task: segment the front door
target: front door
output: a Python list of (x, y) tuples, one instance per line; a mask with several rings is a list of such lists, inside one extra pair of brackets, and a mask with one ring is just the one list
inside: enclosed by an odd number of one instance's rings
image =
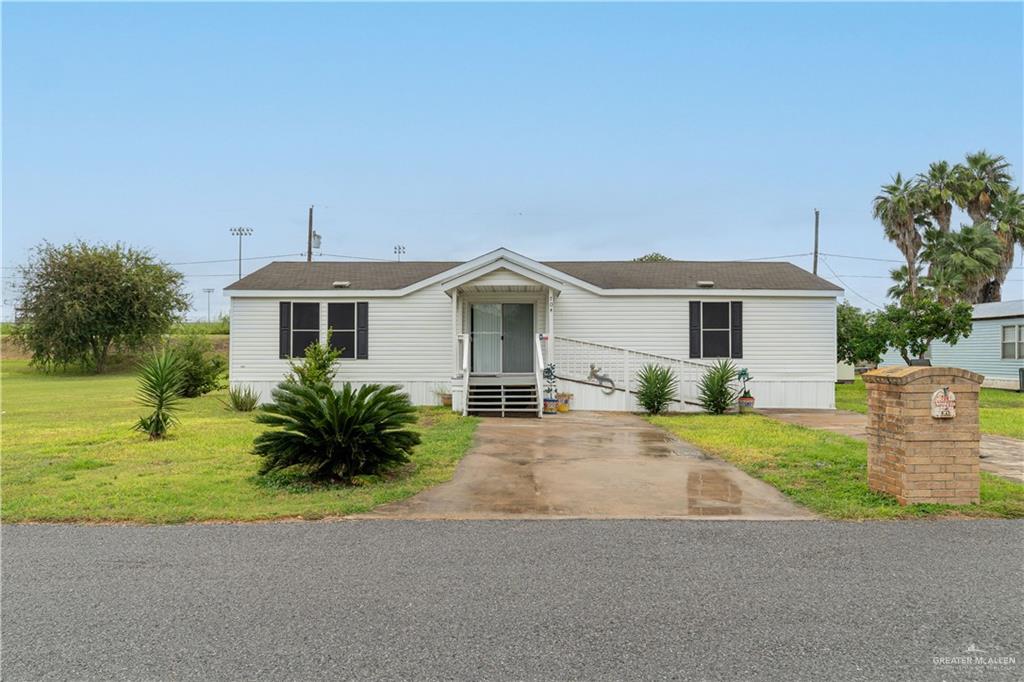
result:
[(534, 358), (533, 335), (534, 306), (528, 303), (475, 303), (470, 307), (472, 374), (529, 373), (533, 371)]

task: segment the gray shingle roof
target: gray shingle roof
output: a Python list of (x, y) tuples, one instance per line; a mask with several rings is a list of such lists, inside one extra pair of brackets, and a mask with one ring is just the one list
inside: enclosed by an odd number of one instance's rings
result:
[[(712, 281), (717, 289), (841, 290), (841, 288), (794, 265), (783, 262), (685, 261), (656, 262), (611, 261), (556, 261), (543, 264), (604, 289), (697, 289), (697, 281)], [(460, 262), (422, 261), (394, 262), (297, 262), (273, 262), (225, 288), (229, 290), (330, 290), (335, 281), (349, 281), (351, 290), (390, 290), (399, 289), (458, 266)]]

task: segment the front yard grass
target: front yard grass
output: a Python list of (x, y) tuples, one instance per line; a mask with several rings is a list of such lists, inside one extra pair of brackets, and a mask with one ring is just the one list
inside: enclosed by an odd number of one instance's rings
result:
[(856, 520), (913, 518), (939, 516), (954, 516), (1018, 518), (1024, 517), (1024, 485), (981, 472), (981, 504), (955, 507), (947, 505), (912, 505), (901, 508), (893, 498), (870, 491), (867, 484), (867, 444), (842, 435), (795, 426), (758, 415), (724, 415), (718, 416), (693, 414), (649, 417), (650, 422), (668, 430), (680, 438), (736, 466), (743, 471), (772, 485), (797, 502), (820, 514), (831, 518)]
[(0, 464), (3, 521), (115, 521), (157, 523), (220, 520), (255, 520), (294, 517), (311, 519), (363, 512), (383, 503), (399, 500), (451, 478), (457, 464), (470, 445), (477, 420), (463, 417), (442, 408), (423, 408), (417, 428), (423, 437), (408, 466), (386, 477), (361, 479), (356, 487), (315, 486), (289, 475), (256, 476), (261, 460), (250, 453), (253, 438), (264, 428), (252, 422), (252, 413), (229, 412), (220, 401), (226, 391), (184, 401), (180, 424), (172, 429), (168, 440), (153, 442), (131, 428), (143, 411), (135, 402), (136, 379), (132, 374), (85, 375), (43, 374), (28, 368), (25, 360), (2, 361), (2, 460)]
[[(1024, 440), (1024, 393), (1001, 389), (989, 388), (981, 388), (979, 402), (980, 429), (983, 433), (1005, 436)], [(837, 409), (863, 413), (867, 413), (867, 390), (862, 378), (858, 376), (852, 384), (836, 384), (835, 397)]]

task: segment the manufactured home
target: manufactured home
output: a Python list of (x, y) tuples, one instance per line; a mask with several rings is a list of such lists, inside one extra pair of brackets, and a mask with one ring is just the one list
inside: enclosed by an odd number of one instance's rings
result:
[(452, 394), (453, 410), (500, 416), (540, 413), (544, 366), (553, 363), (558, 391), (571, 393), (574, 410), (634, 410), (637, 371), (651, 363), (673, 368), (680, 385), (678, 410), (692, 409), (698, 379), (715, 360), (725, 358), (750, 371), (750, 389), (760, 408), (833, 408), (836, 376), (836, 300), (842, 289), (792, 264), (775, 262), (601, 261), (539, 262), (505, 249), (499, 249), (466, 262), (274, 262), (230, 285), (230, 385), (254, 387), (265, 400), (308, 344), (327, 339), (342, 351), (337, 381), (400, 384), (415, 404), (438, 404), (444, 394)]
[[(1020, 372), (1024, 365), (1024, 299), (975, 304), (972, 316), (972, 330), (969, 336), (952, 345), (938, 340), (931, 343), (927, 356), (934, 365), (958, 367), (978, 373), (985, 377), (984, 385), (997, 388), (1020, 389)], [(884, 355), (880, 365), (904, 365), (904, 361), (895, 350), (890, 349)]]

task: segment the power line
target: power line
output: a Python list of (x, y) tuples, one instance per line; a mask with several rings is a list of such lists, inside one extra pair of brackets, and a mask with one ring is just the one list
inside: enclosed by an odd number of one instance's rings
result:
[(867, 298), (845, 283), (835, 271), (830, 264), (827, 258), (823, 257), (821, 259), (832, 274), (839, 282), (846, 289), (876, 308), (881, 308), (884, 306), (881, 306)]
[(800, 253), (774, 256), (750, 258), (742, 259), (738, 259), (737, 262), (744, 262), (764, 260), (769, 260), (789, 258), (814, 255), (810, 252), (806, 252), (804, 253)]
[(898, 263), (903, 263), (906, 261), (895, 259), (890, 259), (856, 256), (828, 253), (821, 252), (821, 255), (826, 256), (836, 257), (850, 259), (881, 262)]
[(356, 260), (360, 260), (382, 262), (391, 262), (390, 259), (375, 258), (351, 255), (337, 254), (326, 253), (322, 253), (318, 255), (339, 258), (343, 258)]

